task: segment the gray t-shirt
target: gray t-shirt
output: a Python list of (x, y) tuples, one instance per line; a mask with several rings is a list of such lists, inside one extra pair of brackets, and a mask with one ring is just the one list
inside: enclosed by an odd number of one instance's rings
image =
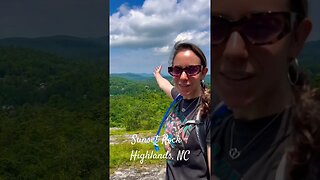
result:
[[(177, 143), (170, 146), (169, 150), (172, 155), (173, 160), (167, 160), (166, 173), (166, 179), (170, 180), (173, 179), (181, 180), (188, 179), (209, 179), (209, 174), (207, 162), (207, 158), (205, 154), (201, 149), (199, 139), (197, 135), (196, 128), (194, 123), (184, 124), (187, 121), (196, 119), (197, 112), (199, 111), (199, 107), (197, 104), (198, 98), (194, 98), (196, 99), (184, 100), (182, 99), (174, 108), (173, 112), (170, 115), (166, 122), (166, 128), (165, 132), (169, 137), (173, 137), (178, 135), (181, 139), (181, 144)], [(210, 142), (210, 137), (209, 133), (210, 129), (210, 121), (206, 120), (205, 119), (204, 123), (206, 139), (208, 145)], [(171, 92), (173, 99), (178, 95), (177, 91), (173, 88)], [(185, 112), (181, 112), (182, 105), (186, 108)], [(182, 155), (182, 156), (177, 155), (179, 154)]]
[[(211, 131), (212, 135), (211, 153), (212, 169), (211, 173), (213, 177), (217, 177), (221, 180), (240, 179), (244, 180), (248, 179), (275, 180), (275, 173), (279, 163), (284, 153), (285, 148), (290, 132), (290, 122), (291, 116), (290, 109), (286, 109), (281, 113), (263, 118), (258, 119), (255, 121), (249, 122), (241, 121), (240, 119), (236, 119), (230, 114), (220, 119), (213, 119), (210, 121), (216, 121), (221, 123), (216, 123)], [(237, 147), (241, 150), (241, 154), (237, 159), (232, 159), (230, 155), (230, 147)], [(231, 135), (234, 134), (235, 143), (231, 146)], [(256, 136), (261, 129), (265, 129), (261, 135)], [(236, 125), (232, 134), (232, 124)], [(252, 137), (256, 137), (255, 141), (252, 141)], [(251, 146), (247, 145), (251, 140), (251, 142)], [(265, 128), (267, 123), (268, 128)]]

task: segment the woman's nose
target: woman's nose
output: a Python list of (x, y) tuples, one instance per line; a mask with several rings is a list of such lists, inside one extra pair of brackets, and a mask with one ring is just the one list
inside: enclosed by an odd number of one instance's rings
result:
[(180, 76), (180, 79), (188, 79), (188, 75), (184, 72), (186, 71), (183, 71)]
[(226, 43), (225, 49), (224, 51), (224, 55), (226, 59), (242, 59), (247, 57), (248, 55), (247, 47), (246, 44), (245, 40), (239, 32), (236, 31), (231, 33)]

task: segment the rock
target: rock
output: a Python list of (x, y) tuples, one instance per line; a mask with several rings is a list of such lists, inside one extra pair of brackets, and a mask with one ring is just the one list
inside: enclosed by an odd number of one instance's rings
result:
[(163, 180), (165, 179), (165, 165), (145, 165), (143, 166), (138, 168), (136, 167), (120, 168), (115, 171), (110, 177), (111, 180), (124, 180), (122, 179), (131, 180), (160, 180), (158, 179)]

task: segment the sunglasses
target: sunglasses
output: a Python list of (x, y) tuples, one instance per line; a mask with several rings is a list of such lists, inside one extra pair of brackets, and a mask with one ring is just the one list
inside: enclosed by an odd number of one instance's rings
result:
[(293, 21), (297, 18), (297, 14), (292, 12), (270, 12), (254, 13), (250, 14), (236, 21), (233, 21), (221, 15), (212, 15), (211, 41), (212, 45), (218, 45), (223, 43), (227, 41), (229, 37), (232, 32), (236, 31), (241, 34), (242, 38), (249, 42), (253, 45), (261, 45), (272, 44), (276, 42), (282, 38), (290, 32), (292, 28)]
[(168, 73), (173, 76), (176, 77), (180, 77), (182, 73), (183, 72), (184, 72), (189, 76), (194, 76), (200, 73), (202, 68), (202, 65), (191, 65), (187, 66), (183, 68), (179, 66), (174, 66), (168, 67)]

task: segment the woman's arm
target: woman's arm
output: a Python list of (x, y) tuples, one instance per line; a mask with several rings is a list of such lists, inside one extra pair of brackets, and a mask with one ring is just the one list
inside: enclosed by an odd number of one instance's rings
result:
[(172, 94), (171, 96), (171, 91), (174, 86), (166, 79), (162, 77), (161, 72), (162, 66), (160, 65), (155, 68), (153, 73), (155, 78), (157, 82), (159, 87), (166, 93), (166, 95), (172, 99), (173, 99)]

